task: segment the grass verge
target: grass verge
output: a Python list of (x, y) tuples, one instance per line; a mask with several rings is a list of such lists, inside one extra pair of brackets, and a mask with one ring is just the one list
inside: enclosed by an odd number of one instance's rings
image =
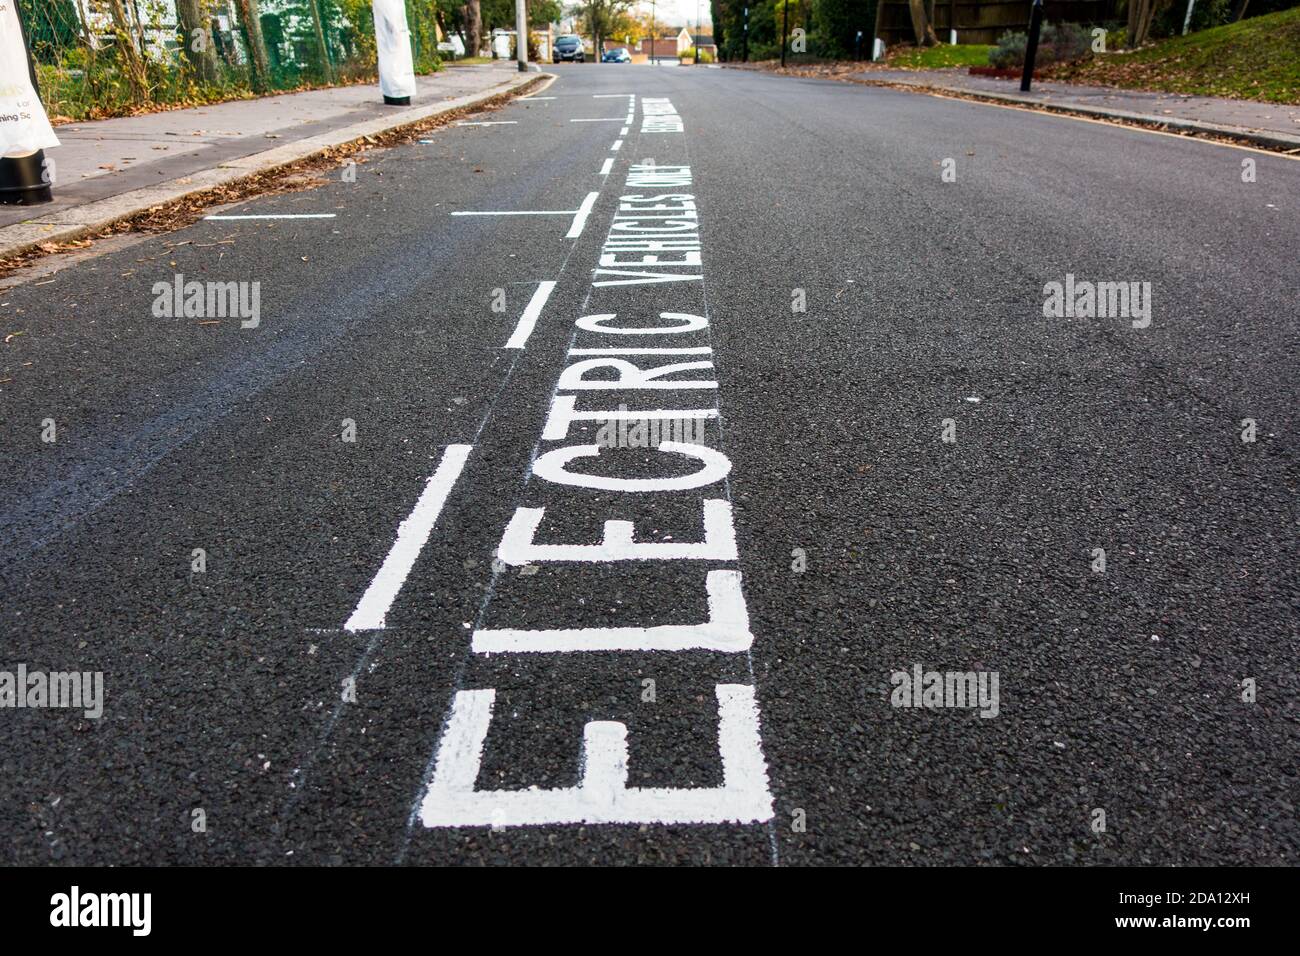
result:
[(1164, 40), (1134, 51), (1102, 55), (1079, 64), (1058, 66), (1048, 72), (1052, 79), (1137, 89), (1300, 105), (1300, 7)]

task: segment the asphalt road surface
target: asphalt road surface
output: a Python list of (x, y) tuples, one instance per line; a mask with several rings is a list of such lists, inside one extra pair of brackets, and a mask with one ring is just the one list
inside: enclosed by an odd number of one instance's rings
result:
[[(0, 829), (5, 863), (1295, 864), (1300, 858), (1298, 795), (1297, 359), (1300, 164), (1285, 157), (1090, 122), (854, 85), (720, 70), (562, 65), (547, 90), (330, 175), (323, 187), (245, 202), (224, 215), (333, 217), (212, 220), (116, 249), (0, 294), (5, 342), (0, 387), (0, 663), (5, 671), (102, 673), (102, 717), (69, 708), (0, 709)], [(193, 283), (243, 283), (245, 312), (220, 316)], [(1088, 283), (1125, 283), (1104, 308), (1078, 297)], [(635, 411), (673, 427), (645, 446)], [(1052, 282), (1083, 314), (1054, 316)]]

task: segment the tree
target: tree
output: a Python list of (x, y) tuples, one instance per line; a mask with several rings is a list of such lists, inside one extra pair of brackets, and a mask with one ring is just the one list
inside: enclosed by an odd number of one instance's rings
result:
[(610, 37), (629, 35), (637, 33), (637, 24), (630, 12), (633, 0), (584, 0), (575, 10), (581, 14), (584, 29), (592, 36), (596, 57), (600, 57), (603, 41)]
[(309, 9), (317, 45), (318, 64), (322, 77), (326, 83), (332, 82), (332, 70), (327, 46), (324, 33), (321, 13), (317, 0), (310, 0)]
[(933, 28), (930, 15), (931, 11), (927, 9), (926, 0), (908, 0), (910, 15), (917, 46), (937, 46), (938, 40)]
[(110, 16), (113, 24), (114, 44), (126, 72), (133, 97), (138, 103), (148, 100), (150, 90), (145, 63), (136, 36), (132, 30), (122, 0), (110, 0)]
[(468, 0), (462, 10), (462, 21), (464, 25), (466, 55), (472, 57), (478, 56), (481, 49), (483, 40), (483, 23), (480, 0)]
[(217, 65), (209, 25), (204, 22), (199, 0), (176, 0), (177, 17), (181, 33), (181, 43), (184, 54), (196, 76), (202, 83), (213, 83), (217, 78)]
[(261, 30), (259, 4), (258, 0), (236, 0), (250, 61), (250, 84), (255, 92), (266, 92), (270, 85), (269, 76), (268, 56)]
[(1148, 39), (1152, 23), (1158, 8), (1167, 5), (1168, 0), (1127, 0), (1127, 28), (1128, 44), (1130, 48), (1136, 48)]

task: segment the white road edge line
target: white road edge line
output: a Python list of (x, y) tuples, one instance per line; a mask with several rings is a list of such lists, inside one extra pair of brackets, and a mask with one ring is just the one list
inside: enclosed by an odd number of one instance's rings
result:
[(481, 126), (504, 125), (515, 125), (519, 121), (463, 121), (456, 124), (460, 126)]
[(578, 238), (581, 234), (598, 196), (599, 192), (589, 192), (576, 212), (570, 228), (565, 238), (572, 239)]
[(573, 123), (590, 122), (621, 122), (620, 118), (614, 117), (612, 118), (571, 118), (569, 121)]
[(253, 214), (233, 215), (217, 214), (205, 216), (205, 220), (247, 220), (270, 219), (318, 219), (335, 218), (337, 214)]
[(434, 473), (428, 480), (410, 515), (399, 525), (396, 539), (384, 562), (344, 626), (347, 631), (353, 631), (384, 628), (386, 615), (420, 553), (472, 449), (472, 445), (454, 444), (447, 446)]
[(537, 321), (557, 282), (549, 280), (540, 283), (521, 316), (515, 329), (504, 348), (523, 349), (534, 329)]
[(576, 211), (570, 210), (533, 211), (521, 210), (523, 211), (454, 211), (449, 214), (455, 216), (501, 216), (524, 215), (573, 215)]

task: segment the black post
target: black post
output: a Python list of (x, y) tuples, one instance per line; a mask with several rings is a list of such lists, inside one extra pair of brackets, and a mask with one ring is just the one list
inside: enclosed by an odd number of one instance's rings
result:
[[(46, 173), (45, 155), (41, 148), (32, 153), (22, 156), (0, 158), (0, 204), (34, 205), (53, 201), (50, 181)], [(21, 11), (16, 9), (15, 14), (19, 21), (21, 37), (27, 57), (31, 84), (39, 107), (43, 109), (40, 103), (38, 80), (26, 35), (26, 27), (22, 20)]]
[(1030, 92), (1031, 84), (1041, 30), (1043, 11), (1042, 0), (1034, 0), (1031, 13), (1031, 19), (1020, 88), (1021, 92)]
[(749, 9), (747, 6), (743, 8), (744, 13), (743, 32), (743, 54), (742, 58), (743, 62), (748, 62), (748, 27)]
[(700, 2), (697, 0), (696, 34), (693, 39), (694, 57), (694, 64), (697, 65), (700, 63), (699, 41), (700, 17)]
[(854, 58), (855, 62), (861, 59), (860, 55), (861, 49), (862, 31), (860, 30), (856, 32), (855, 41), (855, 49)]
[(788, 20), (789, 4), (790, 0), (785, 0), (785, 5), (783, 11), (783, 26), (781, 56), (781, 67), (784, 68), (786, 64), (786, 48), (788, 40)]

